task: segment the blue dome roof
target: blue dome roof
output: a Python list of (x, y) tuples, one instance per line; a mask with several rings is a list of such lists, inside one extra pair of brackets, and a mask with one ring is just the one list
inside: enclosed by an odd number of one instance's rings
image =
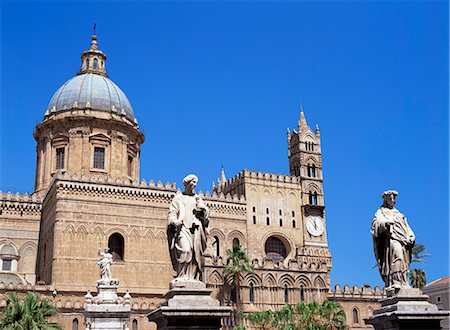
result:
[(93, 73), (84, 73), (76, 76), (64, 83), (54, 94), (47, 108), (47, 114), (76, 108), (88, 108), (98, 110), (108, 111), (126, 115), (132, 122), (135, 119), (133, 109), (127, 97), (118, 86), (105, 76)]

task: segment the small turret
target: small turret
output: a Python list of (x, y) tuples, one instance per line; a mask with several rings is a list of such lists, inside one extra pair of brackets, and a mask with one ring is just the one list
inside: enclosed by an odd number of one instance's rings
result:
[(303, 110), (303, 108), (301, 105), (300, 110), (300, 118), (298, 122), (298, 129), (299, 133), (302, 129), (306, 129), (308, 126)]

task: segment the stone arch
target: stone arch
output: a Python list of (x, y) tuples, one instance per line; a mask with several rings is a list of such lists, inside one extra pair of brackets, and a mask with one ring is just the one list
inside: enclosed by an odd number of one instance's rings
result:
[(148, 239), (153, 242), (154, 241), (156, 240), (156, 237), (154, 233), (151, 229), (148, 229), (143, 236), (146, 239)]
[(160, 230), (160, 231), (157, 232), (156, 236), (156, 240), (166, 241), (167, 239), (167, 234), (164, 232)]
[(360, 314), (359, 308), (357, 306), (353, 306), (352, 309), (351, 323), (354, 324), (360, 324), (361, 315)]
[(295, 286), (298, 287), (311, 288), (311, 282), (308, 278), (308, 277), (304, 275), (300, 275), (296, 277), (295, 282)]
[(323, 289), (321, 288), (326, 288), (326, 285), (324, 280), (319, 276), (317, 276), (314, 281), (314, 287), (316, 288)]
[(128, 237), (129, 237), (131, 241), (132, 240), (136, 242), (138, 242), (140, 239), (140, 235), (139, 231), (135, 228), (132, 228), (129, 232)]
[(211, 237), (216, 236), (222, 241), (226, 240), (225, 239), (225, 235), (222, 230), (221, 230), (217, 228), (212, 228), (210, 231), (210, 232), (209, 236)]
[(243, 284), (249, 286), (252, 284), (256, 287), (258, 287), (262, 285), (262, 282), (261, 277), (254, 273), (249, 273), (245, 275), (243, 279)]
[(271, 273), (267, 274), (266, 274), (263, 281), (264, 286), (271, 287), (276, 287), (276, 284), (277, 282), (274, 275)]
[(237, 230), (232, 230), (228, 235), (227, 240), (230, 242), (232, 242), (234, 238), (238, 238), (241, 246), (246, 246), (246, 240), (244, 235), (241, 231)]
[(287, 286), (288, 288), (292, 288), (295, 286), (295, 282), (294, 278), (290, 275), (289, 274), (285, 274), (281, 276), (278, 282), (278, 283), (280, 287), (284, 287)]
[(322, 194), (322, 191), (319, 186), (315, 183), (309, 183), (307, 187), (307, 191), (317, 192), (318, 194)]
[(127, 233), (123, 228), (119, 227), (113, 227), (109, 229), (108, 229), (105, 234), (108, 237), (110, 237), (112, 234), (117, 233), (121, 234), (123, 236), (125, 240), (128, 238), (128, 234)]
[(315, 135), (309, 130), (305, 132), (304, 132), (301, 137), (301, 141), (304, 142), (317, 142), (316, 139)]
[(72, 224), (68, 224), (70, 225), (67, 225), (63, 231), (64, 234), (67, 235), (72, 235), (72, 237), (75, 233), (76, 232), (74, 226)]
[(34, 274), (35, 270), (37, 251), (37, 246), (36, 242), (28, 241), (21, 245), (19, 249), (19, 253), (20, 257), (18, 264), (18, 271), (24, 273)]
[(84, 240), (84, 238), (85, 240), (88, 234), (88, 232), (85, 226), (84, 225), (80, 225), (77, 230), (77, 232), (76, 232), (78, 237)]
[(310, 155), (305, 158), (304, 163), (308, 164), (312, 164), (316, 166), (316, 168), (319, 167), (319, 160), (313, 156), (311, 155)]
[(223, 283), (223, 279), (220, 273), (216, 270), (214, 270), (209, 276), (209, 283), (215, 285), (222, 285)]
[(292, 241), (286, 233), (281, 231), (274, 230), (267, 233), (263, 236), (263, 238), (260, 243), (260, 251), (265, 251), (265, 245), (266, 242), (269, 237), (273, 236), (281, 240), (284, 244), (286, 248), (286, 251), (287, 255), (285, 259), (286, 260), (288, 260), (294, 257), (295, 251), (295, 247)]

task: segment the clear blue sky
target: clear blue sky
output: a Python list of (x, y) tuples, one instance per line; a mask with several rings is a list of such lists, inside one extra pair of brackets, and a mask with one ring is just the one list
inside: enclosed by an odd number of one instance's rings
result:
[(89, 45), (93, 22), (96, 22), (100, 48), (108, 55), (107, 69), (109, 76), (129, 97), (146, 138), (142, 149), (141, 178), (179, 182), (187, 172), (196, 172), (200, 178), (200, 189), (210, 190), (211, 182), (217, 178), (223, 163), (228, 178), (245, 168), (277, 173), (288, 173), (286, 127), (296, 127), (301, 100), (310, 126), (319, 123), (321, 129), (328, 238), (333, 258), (332, 284), (382, 285), (377, 270), (372, 268), (374, 261), (369, 230), (373, 215), (381, 203), (381, 192), (390, 188), (399, 190), (397, 207), (407, 216), (419, 242), (426, 245), (432, 256), (424, 268), (430, 280), (449, 275), (449, 193), (449, 135), (448, 3), (444, 1), (392, 1), (186, 2), (1, 2), (1, 190), (32, 193), (35, 173), (35, 142), (32, 136), (33, 129), (42, 118), (50, 98), (59, 86), (78, 72), (80, 65), (79, 56)]

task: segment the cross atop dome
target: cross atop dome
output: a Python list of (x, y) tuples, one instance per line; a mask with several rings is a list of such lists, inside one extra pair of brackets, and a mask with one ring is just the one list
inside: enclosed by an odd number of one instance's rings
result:
[(91, 43), (89, 49), (83, 52), (81, 56), (82, 63), (80, 73), (79, 71), (78, 75), (88, 73), (92, 73), (107, 76), (105, 67), (106, 61), (106, 55), (102, 51), (98, 49), (97, 36), (95, 33), (95, 24), (94, 26), (94, 33), (91, 38)]

